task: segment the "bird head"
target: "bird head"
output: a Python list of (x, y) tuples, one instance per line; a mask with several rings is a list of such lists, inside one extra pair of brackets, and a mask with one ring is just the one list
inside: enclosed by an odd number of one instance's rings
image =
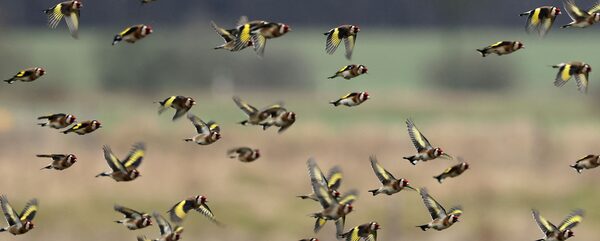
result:
[(73, 164), (77, 162), (77, 157), (75, 155), (71, 154), (70, 153), (67, 157), (67, 161), (69, 164)]
[(352, 25), (350, 28), (350, 30), (351, 34), (355, 34), (359, 32), (360, 32), (360, 28), (358, 26)]
[(360, 74), (363, 74), (368, 72), (368, 68), (367, 67), (363, 65), (359, 65), (358, 70)]
[(292, 30), (289, 26), (290, 25), (284, 24), (280, 24), (279, 32), (282, 34), (284, 34)]
[(261, 155), (259, 149), (254, 149), (254, 155), (253, 155), (255, 159), (260, 157)]
[(287, 112), (286, 115), (286, 119), (291, 121), (295, 121), (296, 119), (296, 113), (292, 112)]
[(196, 101), (192, 98), (191, 97), (187, 97), (186, 100), (186, 106), (190, 107), (196, 104)]
[(401, 187), (406, 187), (410, 185), (408, 180), (406, 179), (400, 179)]
[(212, 132), (211, 135), (213, 140), (217, 140), (221, 139), (221, 134), (218, 132)]
[(376, 222), (371, 222), (370, 225), (370, 229), (373, 230), (379, 230), (381, 228), (379, 224)]
[(137, 169), (134, 169), (134, 171), (133, 169), (129, 175), (129, 178), (134, 179), (142, 175), (141, 174)]
[(142, 221), (142, 225), (144, 226), (148, 226), (152, 225), (152, 221), (150, 217), (148, 216), (144, 216)]
[(45, 70), (42, 68), (39, 67), (35, 68), (35, 71), (38, 76), (43, 76), (45, 74)]
[(556, 7), (553, 7), (552, 10), (552, 14), (553, 12), (554, 16), (560, 15), (561, 13), (561, 12), (560, 8)]
[(359, 95), (359, 100), (361, 101), (365, 101), (369, 99), (370, 97), (368, 93), (366, 92), (361, 92)]
[(68, 124), (72, 124), (76, 119), (76, 117), (72, 115), (70, 115), (70, 114), (66, 116), (66, 123)]
[(334, 198), (339, 198), (341, 195), (339, 191), (335, 190), (331, 190), (331, 193)]
[(513, 44), (513, 49), (515, 50), (522, 49), (524, 48), (524, 44), (523, 43), (519, 41), (515, 41), (514, 46)]
[(594, 22), (600, 22), (600, 13), (595, 13), (593, 18)]
[(73, 4), (73, 8), (76, 9), (80, 9), (84, 6), (83, 5), (81, 1), (74, 1)]
[(563, 233), (563, 237), (566, 239), (574, 236), (574, 232), (572, 230), (568, 229), (569, 230), (565, 230)]
[(151, 26), (145, 25), (142, 28), (142, 32), (144, 35), (148, 35), (154, 32), (153, 31), (153, 30)]
[(35, 225), (30, 221), (28, 221), (24, 223), (24, 226), (26, 230), (30, 230), (34, 228)]
[(582, 71), (585, 73), (593, 72), (592, 71), (592, 69), (590, 65), (588, 64), (584, 64), (583, 67)]
[(91, 123), (92, 128), (96, 129), (101, 127), (101, 123), (99, 121), (95, 120), (94, 119)]
[(353, 211), (353, 206), (350, 204), (345, 204), (343, 208), (343, 212), (344, 214), (348, 214)]
[(195, 198), (195, 204), (199, 206), (204, 204), (208, 202), (207, 197), (201, 195), (197, 195)]
[(469, 164), (465, 162), (461, 163), (462, 166), (464, 170), (465, 170), (469, 169)]
[(438, 147), (434, 149), (434, 156), (440, 156), (444, 154), (444, 151), (440, 148)]

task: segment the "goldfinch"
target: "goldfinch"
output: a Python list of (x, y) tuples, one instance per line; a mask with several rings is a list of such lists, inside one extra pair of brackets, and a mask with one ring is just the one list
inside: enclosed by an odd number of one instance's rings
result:
[(342, 77), (347, 80), (358, 76), (364, 74), (368, 72), (368, 70), (366, 66), (362, 65), (351, 64), (343, 67), (336, 72), (333, 76), (327, 78), (332, 79), (338, 77)]
[[(181, 239), (181, 236), (184, 229), (180, 226), (176, 226), (173, 228), (169, 222), (163, 217), (158, 213), (154, 212), (153, 216), (157, 223), (159, 227), (161, 236), (159, 239), (154, 239), (154, 241), (177, 241)], [(138, 239), (139, 241), (139, 236)]]
[(91, 133), (98, 129), (102, 127), (100, 122), (96, 120), (91, 120), (93, 121), (86, 121), (78, 123), (74, 125), (70, 128), (62, 132), (63, 134), (67, 134), (73, 132), (77, 133), (79, 135), (83, 135)]
[(268, 23), (267, 21), (259, 20), (249, 21), (245, 20), (242, 24), (237, 26), (233, 32), (235, 32), (235, 43), (234, 47), (232, 51), (238, 51), (247, 47), (254, 43), (252, 41), (252, 37), (256, 32), (256, 31), (262, 27), (267, 25)]
[[(311, 182), (311, 188), (312, 186), (312, 182), (318, 182), (322, 185), (328, 187), (329, 191), (336, 200), (340, 197), (340, 193), (337, 191), (340, 187), (342, 183), (343, 175), (341, 168), (339, 166), (335, 166), (329, 170), (327, 177), (326, 177), (318, 166), (315, 160), (312, 158), (307, 161), (308, 172)], [(309, 194), (298, 196), (299, 198), (304, 199), (308, 199), (316, 201), (319, 201), (315, 192), (315, 190)]]
[(346, 52), (345, 57), (349, 60), (351, 59), (356, 40), (357, 34), (360, 30), (360, 28), (354, 25), (343, 25), (332, 29), (323, 34), (327, 36), (326, 41), (326, 52), (330, 55), (334, 53), (340, 44), (343, 39), (345, 44)]
[(43, 68), (39, 67), (33, 67), (35, 68), (30, 68), (23, 70), (20, 71), (11, 78), (4, 81), (10, 84), (11, 84), (17, 81), (27, 82), (31, 82), (35, 80), (44, 75), (46, 71)]
[(302, 239), (298, 241), (319, 241), (319, 239), (315, 238), (310, 238), (308, 239)]
[(192, 210), (194, 210), (200, 213), (204, 216), (210, 221), (220, 226), (223, 225), (216, 220), (214, 215), (210, 208), (207, 206), (208, 201), (206, 197), (204, 196), (197, 195), (181, 201), (176, 204), (168, 211), (171, 221), (177, 223), (181, 223), (186, 217), (188, 213)]
[(425, 231), (431, 228), (440, 231), (448, 228), (458, 221), (463, 212), (461, 207), (457, 206), (452, 208), (447, 212), (442, 205), (437, 202), (434, 198), (430, 196), (425, 188), (420, 188), (419, 192), (425, 205), (430, 213), (432, 220), (430, 223), (418, 226), (416, 226), (420, 228)]
[(221, 137), (220, 131), (220, 127), (214, 122), (205, 123), (202, 119), (192, 114), (188, 113), (188, 118), (192, 123), (195, 126), (197, 134), (190, 138), (185, 139), (186, 142), (194, 142), (199, 145), (208, 145), (214, 143), (220, 139)]
[(157, 0), (141, 0), (142, 5), (143, 4), (147, 4), (155, 1)]
[(583, 168), (584, 169), (592, 169), (597, 167), (600, 166), (600, 164), (599, 155), (596, 155), (590, 154), (576, 161), (576, 163), (572, 165), (569, 166), (574, 169), (579, 173), (582, 173)]
[(130, 230), (135, 230), (144, 228), (152, 225), (151, 217), (149, 214), (140, 212), (120, 205), (114, 205), (114, 210), (124, 215), (124, 219), (115, 221), (117, 223), (122, 224)]
[(460, 158), (459, 159), (460, 163), (448, 168), (445, 170), (440, 174), (433, 177), (441, 184), (443, 180), (447, 178), (452, 178), (456, 177), (460, 175), (468, 169), (469, 169), (469, 164), (465, 162)]
[(377, 231), (382, 228), (381, 227), (377, 222), (370, 222), (372, 223), (368, 223), (357, 226), (353, 228), (349, 231), (341, 235), (341, 238), (346, 241), (358, 241), (362, 240), (367, 241), (376, 241), (377, 239)]
[(259, 149), (254, 149), (247, 147), (236, 147), (238, 148), (233, 148), (227, 151), (227, 155), (232, 159), (237, 159), (242, 162), (249, 163), (247, 162), (252, 162), (258, 159), (261, 155)]
[(406, 123), (409, 135), (413, 144), (417, 150), (418, 154), (411, 156), (403, 157), (403, 159), (409, 160), (411, 164), (416, 165), (419, 160), (424, 162), (435, 159), (439, 157), (444, 157), (448, 158), (453, 159), (452, 157), (445, 153), (442, 149), (438, 147), (434, 148), (423, 134), (420, 132), (411, 119), (407, 119)]
[(537, 32), (538, 36), (544, 37), (551, 28), (557, 16), (561, 14), (561, 10), (559, 8), (552, 6), (544, 6), (520, 14), (520, 16), (527, 16), (526, 30), (528, 33)]
[(260, 110), (253, 106), (248, 104), (240, 98), (236, 96), (232, 98), (235, 103), (248, 117), (246, 120), (239, 122), (239, 124), (244, 125), (261, 125), (265, 124), (268, 119), (272, 114), (268, 111), (279, 108), (282, 108), (282, 104), (275, 104)]
[(586, 11), (581, 10), (580, 8), (576, 6), (575, 2), (572, 0), (564, 0), (564, 6), (569, 16), (573, 21), (568, 24), (561, 27), (562, 28), (575, 27), (580, 28), (584, 28), (592, 25), (596, 23), (600, 22), (600, 4), (596, 3), (593, 7)]
[(562, 87), (566, 83), (574, 76), (575, 78), (578, 89), (580, 92), (586, 94), (589, 81), (589, 73), (593, 71), (590, 65), (583, 62), (571, 62), (569, 63), (561, 63), (557, 65), (553, 65), (552, 68), (558, 68), (559, 70), (556, 76), (554, 84), (557, 87)]
[(540, 215), (538, 211), (534, 209), (532, 212), (534, 219), (545, 236), (545, 237), (536, 241), (564, 241), (574, 236), (574, 232), (571, 230), (575, 227), (582, 221), (584, 215), (583, 210), (575, 210), (564, 219), (558, 227), (553, 224)]
[(123, 40), (129, 43), (134, 43), (143, 38), (153, 33), (153, 29), (149, 26), (142, 24), (138, 24), (140, 25), (135, 25), (127, 28), (115, 36), (113, 39), (112, 45), (114, 45)]
[(60, 129), (64, 128), (75, 122), (76, 118), (76, 117), (70, 114), (60, 113), (56, 114), (54, 114), (46, 116), (41, 116), (36, 119), (41, 120), (47, 120), (47, 122), (43, 123), (39, 123), (37, 124), (43, 127), (48, 126), (51, 128), (58, 129)]
[(415, 190), (410, 185), (408, 180), (403, 178), (397, 179), (389, 172), (380, 165), (379, 164), (375, 156), (370, 157), (371, 166), (375, 174), (379, 180), (383, 185), (383, 186), (377, 189), (369, 190), (374, 196), (381, 194), (391, 195), (397, 193), (401, 191), (405, 188), (410, 188), (408, 189)]
[(337, 106), (342, 105), (350, 107), (355, 106), (357, 106), (361, 104), (370, 98), (369, 94), (366, 92), (353, 92), (341, 97), (337, 100), (334, 101), (330, 101), (330, 104), (332, 104), (337, 107)]
[(80, 10), (83, 6), (82, 1), (72, 0), (70, 1), (65, 1), (58, 4), (53, 7), (48, 9), (44, 11), (48, 17), (48, 23), (51, 28), (56, 28), (64, 16), (67, 25), (70, 31), (72, 37), (76, 39), (78, 38), (78, 28), (79, 24)]
[(162, 101), (158, 102), (160, 104), (159, 111), (158, 110), (159, 115), (169, 108), (172, 108), (176, 110), (176, 112), (172, 119), (174, 121), (182, 116), (188, 112), (196, 103), (196, 102), (193, 98), (189, 97), (179, 96), (172, 96)]
[(50, 158), (52, 159), (52, 163), (42, 168), (40, 170), (47, 169), (64, 170), (70, 167), (77, 162), (77, 157), (73, 154), (38, 154), (37, 157), (44, 158)]
[(117, 158), (113, 153), (109, 146), (105, 145), (103, 148), (104, 156), (108, 164), (111, 169), (111, 171), (101, 173), (95, 176), (97, 177), (106, 176), (111, 178), (118, 182), (125, 182), (134, 180), (140, 176), (140, 172), (136, 169), (141, 165), (145, 154), (145, 145), (142, 143), (135, 143), (133, 147), (128, 156), (122, 161)]
[(478, 49), (476, 50), (483, 56), (481, 57), (486, 57), (486, 55), (493, 54), (495, 54), (499, 56), (509, 54), (524, 48), (524, 44), (522, 42), (516, 41), (501, 41), (494, 44), (488, 46), (484, 48)]
[(313, 189), (323, 209), (322, 211), (311, 214), (312, 217), (316, 218), (315, 222), (314, 231), (315, 233), (319, 232), (329, 219), (336, 222), (336, 233), (339, 234), (344, 231), (345, 217), (354, 210), (352, 204), (356, 199), (359, 193), (355, 190), (349, 191), (338, 199), (335, 198), (327, 186), (323, 186), (318, 180), (312, 180)]
[(33, 199), (28, 202), (25, 207), (19, 215), (16, 212), (9, 203), (7, 197), (3, 194), (0, 198), (0, 204), (6, 220), (9, 226), (2, 228), (0, 228), (0, 232), (8, 231), (10, 233), (14, 235), (19, 235), (24, 234), (33, 229), (34, 225), (32, 221), (37, 213), (38, 209), (38, 203), (37, 199)]
[(266, 22), (266, 23), (259, 25), (256, 29), (252, 31), (251, 35), (251, 39), (252, 45), (254, 49), (258, 56), (263, 57), (266, 45), (267, 39), (270, 39), (280, 37), (292, 30), (291, 29), (288, 24), (270, 22)]
[(296, 119), (296, 113), (289, 111), (281, 106), (277, 105), (274, 105), (273, 108), (268, 108), (262, 112), (266, 112), (270, 116), (266, 122), (262, 124), (264, 130), (268, 129), (269, 127), (274, 126), (279, 127), (278, 133), (281, 134), (295, 123)]

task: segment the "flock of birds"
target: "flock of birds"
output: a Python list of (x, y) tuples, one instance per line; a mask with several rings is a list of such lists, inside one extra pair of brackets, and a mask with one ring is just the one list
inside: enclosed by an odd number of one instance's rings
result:
[[(336, 239), (351, 241), (377, 241), (377, 231), (382, 227), (376, 222), (370, 222), (345, 230), (345, 219), (353, 210), (353, 202), (358, 198), (358, 191), (353, 189), (343, 194), (339, 192), (342, 179), (342, 172), (340, 166), (335, 166), (325, 175), (312, 157), (307, 163), (312, 192), (299, 198), (316, 201), (321, 205), (321, 210), (310, 215), (316, 219), (313, 232), (318, 233), (328, 221), (334, 222), (336, 227)], [(183, 230), (182, 223), (190, 211), (195, 210), (217, 225), (222, 226), (206, 203), (208, 199), (200, 194), (175, 203), (167, 213), (168, 219), (156, 212), (150, 214), (119, 205), (114, 205), (114, 210), (124, 215), (124, 219), (115, 221), (133, 231), (151, 226), (154, 220), (160, 228), (160, 236), (153, 241), (176, 241), (181, 239)], [(416, 226), (424, 231), (431, 229), (441, 231), (458, 222), (463, 213), (461, 206), (455, 206), (447, 210), (429, 194), (426, 188), (414, 189), (406, 179), (396, 177), (379, 164), (375, 156), (370, 156), (371, 167), (382, 186), (368, 191), (374, 196), (382, 194), (391, 195), (407, 190), (416, 192), (421, 198), (431, 217), (431, 222)], [(211, 26), (223, 39), (224, 43), (214, 48), (236, 52), (251, 46), (260, 57), (264, 56), (267, 40), (280, 37), (292, 30), (287, 24), (259, 20), (251, 21), (242, 16), (235, 28), (228, 29), (222, 28), (212, 21)], [(206, 122), (188, 111), (196, 104), (194, 98), (183, 96), (172, 96), (154, 103), (159, 104), (159, 114), (171, 109), (175, 110), (173, 122), (185, 115), (196, 129), (195, 135), (183, 140), (205, 146), (221, 140), (220, 127), (215, 121)], [(434, 178), (441, 184), (446, 178), (456, 178), (469, 169), (469, 164), (463, 160), (447, 154), (439, 147), (434, 147), (409, 118), (406, 123), (409, 136), (416, 149), (415, 155), (403, 157), (414, 165), (440, 158), (459, 160), (457, 164), (450, 167)], [(261, 127), (265, 130), (275, 126), (281, 134), (295, 123), (297, 114), (286, 109), (281, 102), (258, 109), (234, 95), (233, 101), (248, 117), (239, 124)], [(104, 156), (111, 170), (100, 173), (95, 177), (109, 177), (118, 182), (133, 181), (141, 175), (139, 169), (145, 154), (146, 146), (142, 142), (134, 144), (126, 158), (118, 158), (107, 145), (103, 147)], [(33, 220), (39, 208), (37, 199), (30, 200), (19, 214), (13, 209), (6, 196), (1, 195), (0, 204), (8, 225), (0, 231), (7, 231), (14, 235), (24, 234), (34, 228)], [(572, 229), (582, 221), (583, 212), (580, 208), (572, 212), (557, 226), (543, 217), (535, 208), (532, 212), (535, 221), (545, 236), (543, 241), (563, 241), (575, 235)], [(59, 113), (38, 117), (40, 126), (56, 129), (63, 129), (62, 133), (90, 134), (102, 127), (98, 119), (76, 122), (77, 118), (71, 114)], [(48, 25), (53, 29), (64, 19), (73, 39), (78, 37), (80, 11), (83, 6), (81, 1), (73, 0), (60, 3), (44, 11), (48, 16)], [(345, 47), (345, 57), (350, 61), (360, 28), (354, 25), (342, 25), (326, 32), (326, 53), (333, 54), (343, 40)], [(553, 6), (543, 6), (521, 14), (527, 17), (526, 31), (545, 36), (562, 10)], [(578, 61), (553, 65), (559, 69), (554, 85), (562, 86), (574, 76), (581, 92), (587, 92), (588, 79), (591, 68), (588, 64)], [(573, 21), (563, 27), (583, 28), (600, 22), (600, 3), (584, 12), (570, 0), (564, 0), (564, 7)], [(112, 45), (123, 41), (134, 43), (153, 33), (151, 26), (141, 24), (126, 28), (114, 37)], [(525, 47), (522, 42), (516, 41), (502, 41), (477, 50), (484, 57), (490, 54), (507, 55)], [(78, 162), (75, 154), (39, 154), (39, 158), (49, 158), (53, 161), (41, 169), (65, 170)], [(227, 155), (242, 162), (252, 162), (260, 158), (260, 151), (249, 147), (230, 148)], [(365, 92), (353, 92), (329, 103), (335, 106), (358, 106), (370, 98), (369, 94)], [(32, 82), (47, 73), (43, 68), (36, 67), (20, 71), (6, 82), (11, 84), (17, 81)], [(341, 77), (348, 80), (368, 72), (367, 66), (352, 64), (343, 67), (329, 78)], [(578, 172), (600, 166), (599, 155), (587, 155), (570, 166)], [(138, 236), (139, 241), (151, 240), (143, 236)], [(315, 237), (300, 241), (319, 241)], [(143, 5), (154, 0), (142, 0)]]

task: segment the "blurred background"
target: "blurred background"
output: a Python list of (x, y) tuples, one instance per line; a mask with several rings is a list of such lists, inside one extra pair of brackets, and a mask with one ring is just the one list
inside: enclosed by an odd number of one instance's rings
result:
[[(147, 212), (166, 212), (172, 205), (189, 196), (206, 195), (216, 216), (227, 228), (216, 227), (194, 212), (185, 221), (184, 240), (295, 240), (311, 237), (334, 241), (334, 226), (330, 224), (316, 236), (312, 231), (314, 220), (307, 215), (320, 210), (318, 203), (295, 198), (311, 191), (305, 161), (314, 156), (324, 171), (339, 164), (345, 172), (342, 190), (358, 188), (361, 192), (353, 213), (348, 216), (347, 228), (375, 220), (383, 226), (378, 240), (533, 240), (543, 237), (529, 212), (535, 208), (557, 225), (573, 208), (587, 210), (583, 224), (576, 229), (576, 240), (590, 240), (600, 219), (597, 169), (578, 174), (567, 166), (581, 157), (599, 151), (600, 90), (595, 72), (591, 73), (589, 95), (578, 94), (574, 82), (558, 89), (552, 85), (556, 72), (550, 65), (574, 60), (585, 61), (594, 67), (600, 64), (600, 55), (593, 54), (600, 36), (596, 27), (562, 30), (557, 27), (570, 21), (565, 12), (557, 18), (554, 29), (543, 39), (525, 33), (523, 12), (545, 5), (563, 6), (560, 1), (469, 1), (465, 0), (381, 1), (313, 1), (237, 0), (221, 1), (161, 0), (142, 6), (135, 0), (84, 1), (80, 24), (80, 40), (72, 40), (63, 22), (54, 30), (46, 27), (46, 17), (41, 11), (58, 3), (45, 0), (1, 1), (0, 6), (0, 73), (6, 80), (23, 68), (42, 66), (47, 74), (33, 83), (1, 84), (0, 93), (0, 192), (7, 195), (16, 209), (21, 209), (29, 198), (38, 197), (41, 209), (34, 230), (23, 236), (2, 235), (1, 240), (134, 240), (140, 233), (154, 239), (159, 235), (157, 226), (133, 232), (112, 222), (122, 217), (111, 209), (115, 203)], [(372, 197), (367, 191), (380, 185), (370, 168), (368, 156), (374, 154), (394, 176), (409, 179), (414, 187), (428, 187), (432, 195), (447, 208), (460, 203), (465, 211), (462, 221), (448, 230), (423, 232), (415, 227), (431, 220), (417, 193), (408, 191), (389, 196)], [(265, 59), (259, 59), (251, 49), (235, 53), (211, 49), (223, 41), (209, 26), (210, 19), (225, 27), (233, 27), (240, 16), (290, 24), (294, 31), (268, 42)], [(196, 131), (185, 118), (171, 123), (172, 110), (158, 117), (156, 102), (172, 95), (192, 96), (198, 103), (190, 112), (221, 124), (223, 139), (210, 146), (199, 146), (182, 141)], [(406, 131), (405, 118), (412, 118), (432, 143), (470, 163), (472, 169), (439, 185), (433, 177), (456, 162), (442, 159), (413, 166), (401, 157), (415, 153)], [(259, 107), (282, 101), (299, 116), (297, 123), (283, 134), (237, 125), (245, 116), (230, 99), (234, 94)], [(100, 146), (109, 144), (117, 156), (124, 157), (134, 142), (144, 141), (149, 149), (140, 170), (143, 176), (134, 182), (120, 183), (93, 176), (108, 169)], [(87, 136), (64, 135), (55, 130), (36, 126), (38, 116), (61, 112), (75, 114), (79, 120), (99, 119), (105, 127)], [(324, 32), (343, 23), (361, 26), (352, 62), (343, 58), (343, 46), (331, 57), (324, 52)], [(152, 25), (155, 33), (133, 45), (124, 42), (111, 47), (112, 37), (126, 27), (141, 23)], [(526, 48), (508, 56), (483, 58), (474, 50), (502, 40), (521, 40)], [(42, 153), (75, 153), (80, 161), (66, 171), (40, 170), (49, 160), (34, 157)], [(372, 98), (358, 108), (333, 107), (327, 102), (352, 91), (368, 91)], [(226, 150), (239, 146), (259, 147), (263, 156), (254, 163), (241, 163), (226, 156)], [(350, 63), (367, 65), (370, 73), (351, 80), (326, 78)], [(577, 1), (586, 9), (594, 1)]]

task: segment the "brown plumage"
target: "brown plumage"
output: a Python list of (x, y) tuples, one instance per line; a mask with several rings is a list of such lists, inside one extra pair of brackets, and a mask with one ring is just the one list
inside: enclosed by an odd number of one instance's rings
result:
[(239, 148), (234, 148), (229, 150), (227, 153), (228, 156), (233, 159), (233, 158), (237, 158), (239, 161), (244, 162), (252, 162), (259, 158), (260, 156), (260, 152), (258, 149), (254, 149), (247, 147), (237, 147)]

